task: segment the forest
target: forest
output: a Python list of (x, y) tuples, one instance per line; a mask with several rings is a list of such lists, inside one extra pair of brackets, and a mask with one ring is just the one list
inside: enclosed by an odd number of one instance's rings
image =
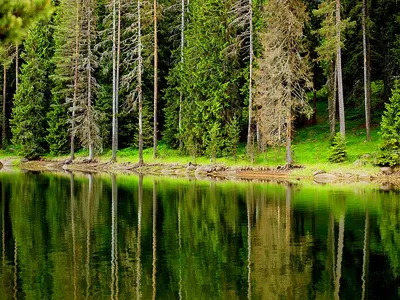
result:
[[(240, 148), (245, 148), (246, 157), (253, 162), (255, 154), (264, 152), (271, 148), (285, 148), (286, 164), (293, 163), (292, 141), (297, 128), (317, 124), (317, 104), (326, 103), (328, 133), (337, 152), (331, 161), (340, 161), (345, 154), (346, 121), (350, 118), (362, 119), (366, 143), (371, 139), (371, 132), (379, 127), (381, 141), (378, 164), (394, 166), (400, 164), (400, 86), (397, 82), (400, 70), (400, 6), (397, 0), (156, 0), (41, 0), (30, 1), (7, 1), (1, 6), (2, 16), (0, 62), (3, 69), (2, 87), (1, 145), (3, 149), (12, 149), (27, 159), (36, 159), (44, 155), (69, 155), (73, 161), (77, 151), (86, 150), (90, 161), (105, 151), (110, 151), (110, 161), (117, 161), (119, 149), (130, 148), (138, 149), (139, 164), (143, 164), (143, 149), (152, 148), (155, 158), (161, 145), (193, 157), (206, 156), (212, 161), (221, 156), (236, 157)], [(13, 22), (21, 18), (21, 11), (30, 12), (24, 5), (29, 5), (35, 18), (32, 22)], [(28, 24), (13, 30), (4, 30), (4, 24)]]

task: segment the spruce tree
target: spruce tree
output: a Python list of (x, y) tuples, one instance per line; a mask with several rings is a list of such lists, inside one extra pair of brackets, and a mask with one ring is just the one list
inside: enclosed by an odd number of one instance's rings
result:
[(11, 127), (13, 136), (12, 140), (13, 144), (20, 146), (19, 150), (19, 154), (28, 158), (35, 158), (43, 154), (47, 149), (47, 144), (43, 133), (47, 128), (46, 113), (49, 107), (50, 85), (48, 77), (51, 67), (50, 58), (52, 55), (52, 43), (51, 39), (52, 31), (48, 22), (40, 21), (32, 27), (24, 44), (24, 52), (20, 55), (24, 62), (21, 69), (20, 80), (19, 87), (14, 97), (14, 106), (12, 112)]
[(382, 117), (380, 135), (383, 143), (380, 148), (380, 152), (378, 158), (378, 164), (385, 166), (396, 166), (400, 165), (400, 83), (396, 82), (393, 90), (392, 95), (388, 104), (386, 104), (386, 109)]
[(80, 0), (61, 0), (56, 12), (54, 36), (55, 44), (55, 52), (52, 60), (55, 65), (54, 73), (50, 76), (53, 81), (54, 86), (52, 94), (51, 108), (47, 116), (49, 125), (48, 132), (46, 139), (49, 144), (51, 154), (65, 154), (68, 150), (68, 145), (70, 145), (71, 151), (71, 160), (73, 157), (74, 137), (76, 133), (76, 129), (74, 124), (75, 120), (71, 117), (75, 112), (75, 108), (73, 104), (75, 101), (75, 92), (77, 85), (77, 65), (80, 29)]

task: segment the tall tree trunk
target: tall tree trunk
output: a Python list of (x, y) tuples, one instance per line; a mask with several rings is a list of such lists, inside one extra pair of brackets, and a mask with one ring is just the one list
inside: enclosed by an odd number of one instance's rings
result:
[(249, 52), (250, 50), (249, 57), (249, 61), (250, 59), (249, 66), (249, 94), (248, 117), (248, 125), (247, 146), (247, 152), (250, 157), (252, 162), (254, 162), (254, 148), (252, 136), (253, 107), (252, 91), (253, 69), (253, 29), (252, 16), (253, 18), (252, 0), (249, 0), (249, 36), (250, 40), (249, 45)]
[(336, 70), (335, 63), (332, 63), (332, 70), (330, 71), (329, 80), (329, 88), (328, 103), (330, 134), (331, 137), (334, 137), (336, 133), (336, 104), (337, 96), (336, 98), (337, 92), (337, 74)]
[(138, 18), (138, 88), (138, 92), (139, 114), (139, 166), (143, 165), (143, 130), (142, 126), (143, 122), (142, 109), (142, 72), (143, 64), (142, 66), (143, 61), (142, 57), (141, 30), (141, 2), (142, 1), (138, 0), (137, 4)]
[(89, 161), (92, 161), (94, 158), (94, 138), (92, 135), (92, 130), (91, 128), (93, 124), (90, 123), (94, 121), (92, 115), (91, 117), (92, 111), (92, 68), (91, 61), (92, 63), (91, 40), (91, 33), (92, 9), (92, 5), (91, 0), (89, 0), (87, 4), (88, 4), (88, 14), (87, 18), (88, 22), (87, 35), (88, 40), (87, 47), (88, 55), (87, 60), (88, 58), (87, 69), (87, 85), (88, 83), (87, 92), (87, 108), (89, 116), (88, 117), (89, 122), (88, 135), (89, 157)]
[(72, 107), (71, 128), (70, 155), (70, 159), (74, 161), (75, 149), (75, 138), (76, 130), (75, 125), (76, 119), (75, 121), (78, 87), (78, 77), (79, 55), (79, 16), (80, 12), (79, 1), (77, 1), (76, 4), (76, 13), (75, 36), (75, 51), (74, 56), (75, 54), (74, 77), (74, 89)]
[(20, 45), (16, 44), (16, 54), (15, 52), (16, 62), (15, 72), (16, 80), (16, 91), (18, 90), (19, 82), (19, 46)]
[(343, 84), (342, 73), (341, 50), (341, 18), (340, 13), (341, 7), (340, 0), (336, 0), (336, 15), (337, 37), (337, 72), (338, 90), (339, 110), (339, 114), (340, 132), (343, 137), (345, 137), (345, 114), (344, 107)]
[(370, 49), (369, 40), (368, 36), (369, 32), (367, 32), (367, 23), (368, 13), (367, 0), (363, 0), (362, 17), (363, 42), (364, 69), (364, 83), (365, 105), (365, 111), (366, 133), (366, 141), (370, 141), (371, 137), (370, 133), (371, 113), (371, 95), (370, 72)]
[(113, 79), (112, 86), (113, 84), (112, 99), (112, 154), (111, 161), (116, 161), (117, 143), (117, 134), (118, 136), (117, 127), (117, 105), (118, 107), (117, 98), (117, 74), (116, 76), (117, 62), (117, 35), (116, 30), (117, 32), (116, 17), (117, 14), (116, 9), (116, 0), (113, 0), (113, 37), (112, 54), (113, 66), (112, 73)]
[(2, 112), (2, 146), (4, 149), (6, 142), (6, 88), (7, 74), (7, 70), (6, 66), (3, 66), (3, 93)]
[[(185, 23), (185, 0), (181, 0), (181, 39), (180, 52), (181, 68), (183, 68), (184, 58), (184, 51), (183, 53), (184, 48), (185, 36), (184, 37)], [(182, 113), (183, 97), (183, 93), (184, 92), (180, 91), (179, 108), (178, 124), (179, 136), (179, 146), (181, 150), (183, 146), (182, 136), (181, 138), (182, 122)]]
[(157, 0), (154, 0), (154, 5), (153, 3), (154, 9), (154, 106), (153, 119), (154, 117), (153, 124), (153, 146), (154, 148), (153, 153), (153, 157), (156, 158), (157, 156), (157, 113), (158, 91), (158, 47), (157, 26)]

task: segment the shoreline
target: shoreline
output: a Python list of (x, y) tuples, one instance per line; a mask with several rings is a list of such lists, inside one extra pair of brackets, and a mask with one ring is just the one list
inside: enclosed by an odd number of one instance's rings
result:
[[(275, 180), (310, 180), (320, 184), (335, 183), (349, 183), (356, 182), (386, 184), (396, 185), (400, 186), (400, 169), (395, 169), (389, 175), (382, 172), (369, 172), (361, 167), (354, 170), (338, 170), (327, 172), (323, 170), (318, 170), (313, 172), (309, 166), (294, 166), (290, 169), (280, 166), (274, 168), (268, 167), (238, 166), (231, 167), (220, 164), (210, 165), (199, 165), (172, 163), (151, 163), (140, 166), (136, 163), (124, 162), (89, 162), (84, 159), (77, 159), (74, 161), (53, 159), (48, 160), (23, 161), (19, 158), (4, 158), (0, 160), (5, 170), (14, 168), (18, 168), (25, 171), (52, 172), (63, 171), (91, 173), (106, 173), (137, 174), (186, 178), (191, 179), (234, 180), (252, 180), (256, 181)], [(312, 175), (305, 175), (311, 171)]]

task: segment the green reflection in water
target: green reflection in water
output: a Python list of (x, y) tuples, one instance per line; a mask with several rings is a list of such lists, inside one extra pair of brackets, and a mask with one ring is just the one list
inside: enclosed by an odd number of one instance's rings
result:
[(400, 273), (399, 190), (381, 191), (378, 186), (358, 184), (343, 186), (322, 186), (304, 183), (238, 183), (127, 176), (15, 173), (0, 173), (1, 203), (1, 248), (0, 291), (1, 299), (248, 299), (347, 299), (398, 298)]

